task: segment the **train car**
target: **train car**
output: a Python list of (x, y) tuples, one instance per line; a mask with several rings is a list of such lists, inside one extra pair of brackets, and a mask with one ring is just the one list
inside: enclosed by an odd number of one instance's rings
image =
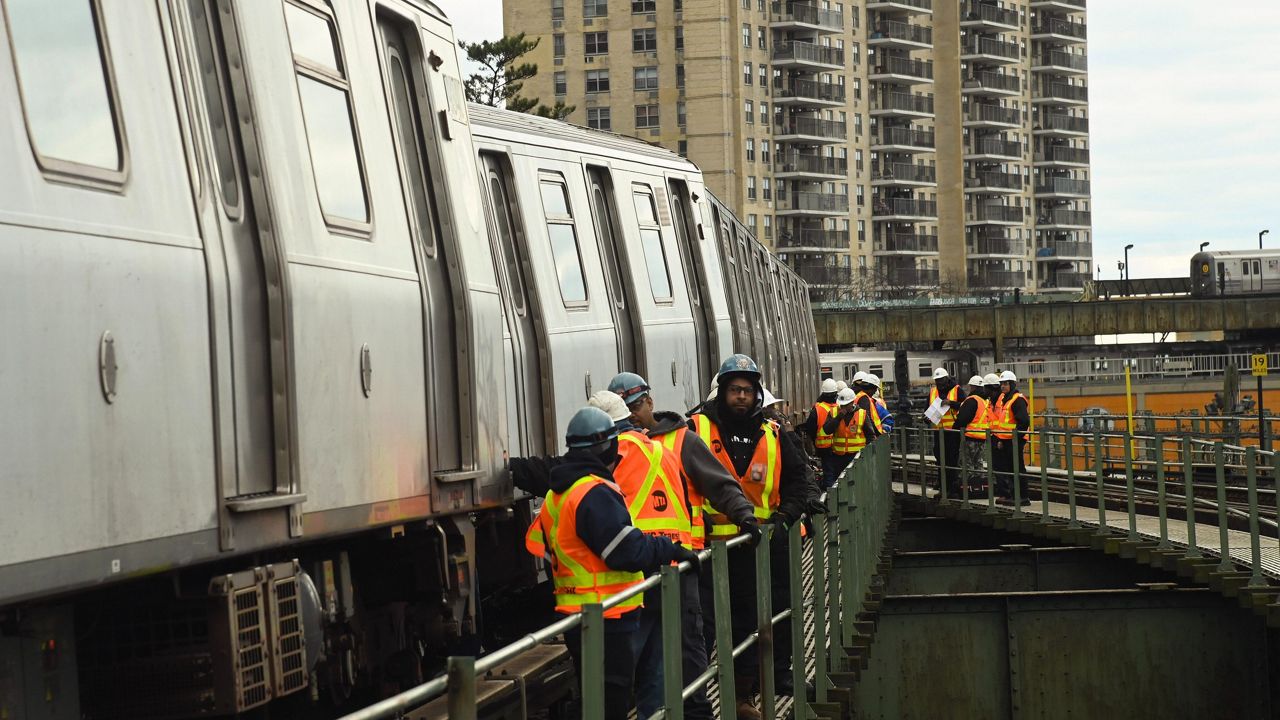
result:
[(235, 715), (274, 704), (282, 716), (311, 716), (408, 686), (441, 670), (447, 654), (474, 653), (503, 639), (503, 624), (522, 614), (491, 611), (507, 592), (537, 580), (536, 562), (520, 549), (530, 504), (514, 492), (504, 464), (509, 455), (557, 452), (569, 414), (622, 368), (645, 372), (661, 405), (682, 410), (700, 398), (721, 357), (739, 349), (758, 355), (773, 387), (794, 388), (793, 402), (809, 404), (817, 354), (802, 281), (782, 268), (704, 188), (697, 168), (671, 153), (618, 136), (466, 105), (453, 32), (441, 10), (426, 0), (183, 0), (168, 3), (0, 2), (0, 335), (0, 458), (0, 718), (168, 718)]
[(1190, 261), (1191, 295), (1199, 297), (1260, 294), (1280, 292), (1280, 250), (1269, 249), (1225, 251), (1204, 251), (1194, 254)]
[(946, 369), (950, 375), (963, 382), (981, 366), (986, 367), (975, 353), (968, 351), (905, 351), (906, 367), (898, 368), (898, 354), (891, 350), (855, 350), (821, 353), (820, 358), (820, 377), (850, 381), (858, 371), (870, 372), (881, 378), (883, 391), (886, 397), (901, 391), (899, 379), (904, 373), (908, 383), (908, 393), (927, 393), (929, 387), (933, 385), (933, 371), (938, 368)]

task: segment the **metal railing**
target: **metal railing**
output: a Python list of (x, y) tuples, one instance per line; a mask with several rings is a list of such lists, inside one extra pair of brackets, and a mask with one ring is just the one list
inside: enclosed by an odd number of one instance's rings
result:
[(847, 195), (821, 192), (809, 192), (802, 191), (785, 194), (779, 194), (777, 200), (777, 210), (788, 210), (822, 212), (847, 212), (849, 208), (849, 199)]
[(1034, 24), (1032, 28), (1032, 35), (1050, 34), (1059, 35), (1082, 40), (1086, 38), (1086, 24), (1049, 16), (1043, 18)]
[(937, 202), (935, 201), (906, 198), (875, 198), (873, 202), (873, 216), (907, 216), (932, 218), (937, 216)]
[(876, 238), (873, 245), (873, 252), (904, 252), (935, 253), (939, 252), (938, 238), (937, 234), (909, 233), (889, 233)]
[(1057, 130), (1083, 133), (1088, 132), (1088, 119), (1083, 117), (1077, 117), (1055, 114), (1047, 114), (1042, 117), (1040, 122), (1035, 129), (1053, 130)]
[(1007, 42), (986, 36), (979, 35), (973, 37), (963, 45), (961, 52), (962, 56), (969, 55), (986, 55), (1015, 60), (1019, 58), (1019, 46), (1015, 43)]
[(973, 103), (968, 107), (967, 120), (971, 122), (993, 122), (1012, 125), (1018, 125), (1021, 121), (1021, 116), (1018, 108), (1009, 108), (983, 103)]
[(775, 125), (775, 134), (782, 135), (804, 135), (843, 140), (847, 138), (847, 127), (845, 122), (807, 117), (795, 117), (788, 119), (780, 119)]
[(882, 110), (892, 110), (930, 114), (934, 114), (934, 101), (932, 97), (901, 92), (885, 92), (879, 96), (875, 109)]
[(792, 3), (772, 2), (771, 7), (771, 22), (776, 23), (794, 22), (839, 30), (843, 29), (843, 14), (838, 11), (820, 9), (815, 5), (797, 2)]
[(987, 238), (979, 238), (969, 243), (968, 251), (970, 255), (998, 255), (1021, 256), (1025, 253), (1026, 241), (1007, 237), (996, 238), (991, 236)]
[[(937, 484), (936, 501), (1010, 516), (1014, 523), (1026, 520), (1062, 527), (1064, 536), (1089, 537), (1099, 546), (1130, 557), (1142, 555), (1192, 570), (1197, 580), (1216, 584), (1228, 594), (1259, 592), (1269, 602), (1280, 574), (1277, 518), (1280, 496), (1276, 491), (1276, 457), (1272, 452), (1182, 436), (1049, 429), (1043, 426), (1002, 440), (988, 435), (979, 440), (965, 440), (960, 431), (898, 426), (895, 457), (903, 494), (930, 497), (929, 485)], [(943, 449), (944, 464), (937, 463), (937, 449)], [(997, 495), (1004, 499), (1006, 507), (997, 506)]]
[(879, 171), (873, 180), (895, 180), (907, 182), (928, 183), (936, 183), (936, 167), (909, 163), (900, 163), (882, 162), (879, 166)]
[(1048, 278), (1041, 282), (1040, 289), (1056, 289), (1073, 290), (1085, 288), (1091, 277), (1089, 273), (1076, 271), (1060, 271), (1055, 273), (1051, 273)]
[(880, 63), (872, 70), (872, 74), (883, 75), (887, 74), (900, 75), (916, 78), (933, 80), (933, 61), (916, 60), (897, 56), (886, 56), (881, 58)]
[(1008, 222), (1021, 222), (1024, 216), (1024, 208), (1020, 206), (994, 205), (978, 206), (974, 215), (975, 219), (979, 221)]
[[(816, 716), (804, 697), (809, 657), (815, 660), (814, 684), (817, 703), (826, 703), (832, 672), (845, 672), (850, 662), (843, 649), (854, 645), (858, 615), (867, 607), (893, 506), (890, 484), (890, 442), (888, 437), (869, 443), (825, 496), (826, 511), (810, 518), (814, 535), (806, 539), (801, 532), (802, 522), (793, 523), (784, 536), (777, 534), (773, 525), (764, 525), (765, 537), (754, 549), (756, 630), (735, 646), (729, 620), (732, 606), (743, 599), (731, 597), (728, 578), (729, 549), (745, 547), (750, 539), (742, 535), (699, 552), (702, 570), (712, 575), (717, 657), (700, 676), (685, 686), (681, 670), (681, 608), (680, 575), (695, 570), (689, 562), (664, 567), (655, 575), (602, 603), (585, 605), (582, 611), (568, 616), (484, 657), (450, 657), (445, 675), (346, 716), (341, 720), (379, 720), (396, 717), (437, 697), (446, 696), (450, 720), (474, 720), (477, 713), (477, 682), (496, 667), (570, 630), (580, 630), (582, 644), (580, 681), (582, 718), (603, 718), (605, 706), (604, 611), (647, 591), (660, 590), (662, 651), (664, 659), (664, 707), (649, 718), (682, 718), (684, 700), (716, 681), (720, 698), (720, 718), (736, 719), (734, 659), (753, 646), (760, 649), (759, 677), (762, 715), (770, 720), (777, 718), (772, 641), (778, 623), (792, 622), (791, 646), (793, 682), (797, 697), (792, 717), (796, 720), (810, 720)], [(770, 544), (785, 541), (788, 552), (789, 609), (775, 614), (772, 604)], [(812, 593), (806, 597), (802, 558), (806, 550), (812, 554)], [(814, 633), (808, 639), (800, 618), (812, 614)]]
[(1038, 60), (1037, 66), (1059, 67), (1082, 71), (1087, 70), (1087, 61), (1086, 56), (1059, 51), (1054, 50), (1043, 52)]
[(888, 4), (893, 5), (908, 6), (924, 10), (931, 10), (932, 6), (932, 0), (869, 0), (868, 5), (868, 9), (874, 10), (879, 8), (873, 7), (879, 4)]
[(985, 171), (967, 177), (965, 184), (967, 188), (992, 188), (1018, 190), (1023, 188), (1023, 177), (1017, 173), (1007, 173), (995, 171)]
[(779, 154), (776, 159), (774, 167), (775, 173), (805, 173), (825, 175), (847, 175), (848, 163), (847, 159), (799, 153)]
[(993, 4), (985, 3), (975, 3), (970, 5), (969, 11), (963, 16), (963, 21), (985, 21), (1015, 27), (1019, 24), (1018, 14), (1016, 10), (998, 7)]
[(1019, 77), (1011, 73), (1007, 74), (988, 71), (977, 71), (965, 82), (965, 87), (973, 87), (1012, 92), (1018, 92), (1021, 88)]
[(850, 236), (849, 231), (831, 230), (802, 229), (795, 232), (780, 232), (778, 242), (779, 247), (796, 248), (806, 247), (835, 249), (840, 248), (847, 249), (850, 245)]
[(772, 58), (774, 62), (782, 60), (795, 60), (828, 65), (844, 65), (844, 51), (837, 48), (824, 46), (812, 43), (796, 41), (776, 43), (772, 53)]
[(852, 268), (809, 262), (792, 262), (790, 257), (786, 263), (810, 285), (827, 285), (846, 286), (852, 283)]
[(927, 148), (933, 148), (935, 144), (935, 137), (933, 131), (923, 130), (907, 127), (881, 127), (879, 140), (872, 143), (876, 145), (892, 145)]
[(1071, 258), (1084, 258), (1092, 256), (1092, 243), (1079, 241), (1058, 241), (1045, 243), (1036, 249), (1036, 257), (1040, 259)]
[[(1037, 383), (1042, 381), (1055, 382), (1123, 382), (1126, 366), (1133, 381), (1164, 378), (1219, 377), (1225, 374), (1228, 368), (1234, 368), (1242, 375), (1250, 370), (1251, 353), (1180, 355), (1165, 354), (1137, 357), (1103, 354), (1114, 350), (1099, 349), (1097, 357), (1085, 358), (1012, 360), (1011, 369), (1020, 376), (1034, 377)], [(1280, 351), (1266, 352), (1270, 368), (1280, 366)], [(1248, 388), (1242, 387), (1242, 391), (1248, 393)]]
[(932, 33), (930, 28), (893, 20), (876, 22), (868, 30), (868, 41), (880, 38), (885, 38), (927, 45), (932, 45)]
[(924, 286), (928, 287), (937, 286), (939, 282), (939, 270), (930, 268), (890, 267), (882, 273), (888, 284), (896, 286)]
[(1048, 98), (1057, 98), (1074, 101), (1087, 102), (1088, 98), (1088, 87), (1081, 85), (1072, 85), (1061, 82), (1051, 82), (1042, 86), (1039, 97)]
[(1041, 157), (1036, 157), (1037, 161), (1048, 162), (1065, 162), (1079, 164), (1089, 164), (1089, 150), (1086, 148), (1077, 148), (1062, 146), (1048, 146)]
[(833, 83), (801, 79), (794, 79), (784, 86), (776, 86), (774, 92), (775, 98), (790, 98), (816, 100), (828, 102), (844, 102), (846, 98), (846, 91), (844, 86)]
[(1035, 190), (1036, 194), (1063, 194), (1088, 195), (1090, 191), (1090, 182), (1087, 180), (1064, 177), (1047, 177), (1037, 182)]
[(1037, 219), (1037, 225), (1053, 225), (1086, 226), (1091, 225), (1091, 212), (1066, 209), (1062, 208), (1055, 208), (1049, 212), (1040, 214)]
[(981, 137), (975, 139), (972, 148), (972, 154), (993, 155), (1012, 158), (1020, 158), (1022, 154), (1022, 146), (1018, 141), (1005, 140), (995, 137)]
[(992, 289), (1022, 287), (1026, 286), (1026, 273), (1021, 271), (999, 270), (971, 270), (968, 274), (968, 283), (970, 287)]

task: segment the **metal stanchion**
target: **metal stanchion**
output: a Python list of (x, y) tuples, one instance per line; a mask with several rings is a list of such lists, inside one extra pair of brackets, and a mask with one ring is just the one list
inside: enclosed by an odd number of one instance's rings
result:
[[(448, 686), (449, 690), (447, 702), (449, 718), (459, 720), (476, 720), (477, 713), (475, 658), (470, 656), (450, 656), (447, 661)], [(600, 681), (604, 682), (601, 674)]]
[(1098, 524), (1097, 534), (1104, 535), (1109, 534), (1106, 518), (1103, 456), (1102, 445), (1102, 436), (1099, 431), (1095, 431), (1094, 436), (1095, 462), (1095, 477)]
[(683, 688), (684, 684), (682, 656), (682, 606), (681, 577), (676, 567), (669, 565), (660, 568), (660, 585), (662, 618), (661, 625), (661, 634), (663, 657), (663, 682), (665, 713), (664, 717), (669, 720), (683, 720)]
[(1190, 438), (1183, 436), (1182, 441), (1182, 456), (1184, 483), (1184, 501), (1186, 522), (1187, 526), (1188, 549), (1187, 558), (1198, 558), (1202, 555), (1197, 540), (1196, 506), (1193, 485), (1193, 468), (1191, 444)]
[(1220, 560), (1217, 568), (1218, 572), (1231, 572), (1234, 568), (1229, 554), (1230, 548), (1226, 492), (1224, 446), (1220, 441), (1214, 443), (1214, 452), (1216, 493), (1218, 513), (1220, 551)]
[(1127, 429), (1124, 436), (1124, 461), (1126, 481), (1126, 495), (1128, 518), (1128, 532), (1126, 537), (1127, 541), (1138, 541), (1136, 514), (1136, 501), (1133, 468), (1133, 435)]
[[(715, 628), (721, 720), (736, 720), (736, 688), (734, 666), (732, 651), (734, 647), (731, 628), (731, 612), (730, 591), (728, 577), (728, 549), (723, 542), (712, 543), (713, 603), (716, 619)], [(599, 717), (583, 713), (584, 718)]]
[(1249, 511), (1249, 523), (1251, 547), (1251, 559), (1252, 571), (1248, 587), (1253, 588), (1263, 588), (1268, 584), (1262, 572), (1261, 543), (1259, 524), (1259, 509), (1257, 499), (1257, 450), (1251, 447), (1246, 449), (1246, 470)]
[(1065, 428), (1064, 439), (1066, 446), (1064, 453), (1065, 468), (1067, 475), (1069, 522), (1068, 527), (1072, 529), (1080, 528), (1077, 513), (1075, 468), (1074, 463), (1074, 438), (1069, 426)]
[(605, 687), (604, 670), (605, 666), (603, 606), (597, 602), (582, 607), (581, 640), (581, 665), (582, 717), (587, 718), (603, 718), (605, 713)]
[(1158, 548), (1163, 551), (1170, 548), (1167, 523), (1168, 519), (1166, 475), (1164, 452), (1165, 442), (1163, 436), (1156, 434), (1154, 441), (1156, 452), (1155, 456), (1159, 523), (1159, 534), (1160, 538)]

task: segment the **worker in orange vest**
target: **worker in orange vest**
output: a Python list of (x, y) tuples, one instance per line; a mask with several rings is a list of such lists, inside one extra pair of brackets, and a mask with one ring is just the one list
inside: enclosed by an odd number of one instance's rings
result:
[(935, 457), (944, 464), (942, 474), (949, 496), (954, 497), (960, 492), (959, 481), (959, 464), (960, 434), (953, 430), (955, 419), (965, 395), (946, 369), (940, 367), (933, 371), (934, 387), (930, 388), (929, 405), (939, 402), (944, 412), (936, 428), (943, 430), (941, 446), (935, 435)]
[[(719, 462), (705, 443), (689, 429), (682, 414), (666, 411), (655, 411), (652, 390), (644, 378), (635, 373), (623, 372), (613, 377), (608, 387), (623, 405), (627, 423), (647, 433), (650, 440), (660, 444), (675, 466), (690, 516), (693, 550), (703, 549), (706, 541), (705, 507), (709, 507), (729, 518), (741, 529), (758, 540), (762, 533), (750, 503), (737, 482)], [(655, 600), (646, 604), (642, 624), (653, 618), (650, 631), (642, 634), (642, 646), (637, 663), (637, 702), (640, 718), (649, 717), (661, 704), (663, 675), (660, 630), (660, 604)], [(709, 664), (705, 642), (700, 590), (697, 576), (684, 574), (681, 585), (682, 625), (682, 665), (683, 683), (690, 684), (706, 670)], [(699, 689), (684, 704), (684, 716), (691, 720), (710, 720), (714, 714), (704, 688)]]
[(1001, 395), (992, 410), (991, 430), (994, 440), (993, 454), (999, 499), (1011, 501), (1013, 497), (1012, 481), (1015, 463), (1019, 473), (1019, 492), (1022, 505), (1030, 505), (1028, 494), (1028, 481), (1023, 450), (1025, 436), (1030, 424), (1029, 410), (1027, 400), (1017, 389), (1017, 376), (1011, 371), (1006, 370), (999, 375)]
[(962, 434), (964, 439), (962, 450), (969, 473), (967, 481), (971, 498), (987, 497), (981, 489), (985, 486), (985, 442), (989, 424), (989, 411), (990, 405), (983, 393), (984, 381), (981, 376), (973, 375), (968, 382), (968, 393), (959, 408), (953, 427), (955, 431)]
[(838, 465), (840, 460), (833, 451), (834, 435), (825, 429), (828, 420), (836, 415), (838, 410), (837, 399), (838, 387), (836, 379), (828, 378), (823, 380), (820, 386), (820, 394), (805, 420), (797, 430), (809, 439), (821, 464), (823, 475), (822, 479), (824, 488), (832, 484), (839, 471)]
[[(549, 563), (554, 585), (557, 612), (570, 615), (590, 603), (602, 603), (641, 582), (644, 574), (671, 562), (699, 561), (691, 550), (666, 538), (646, 534), (635, 526), (612, 473), (619, 461), (619, 434), (607, 413), (589, 406), (578, 411), (569, 422), (566, 438), (568, 453), (550, 471), (549, 490), (545, 502), (526, 534), (526, 550)], [(631, 636), (637, 631), (643, 597), (638, 595), (605, 611), (605, 719), (626, 719), (633, 707), (632, 696), (635, 679), (635, 660)], [(566, 631), (566, 641), (581, 678), (581, 630)]]

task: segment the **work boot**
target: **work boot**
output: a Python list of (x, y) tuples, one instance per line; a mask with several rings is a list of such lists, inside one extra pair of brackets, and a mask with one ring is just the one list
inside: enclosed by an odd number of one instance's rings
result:
[(739, 700), (736, 709), (736, 715), (739, 720), (762, 720), (762, 715), (750, 700)]

